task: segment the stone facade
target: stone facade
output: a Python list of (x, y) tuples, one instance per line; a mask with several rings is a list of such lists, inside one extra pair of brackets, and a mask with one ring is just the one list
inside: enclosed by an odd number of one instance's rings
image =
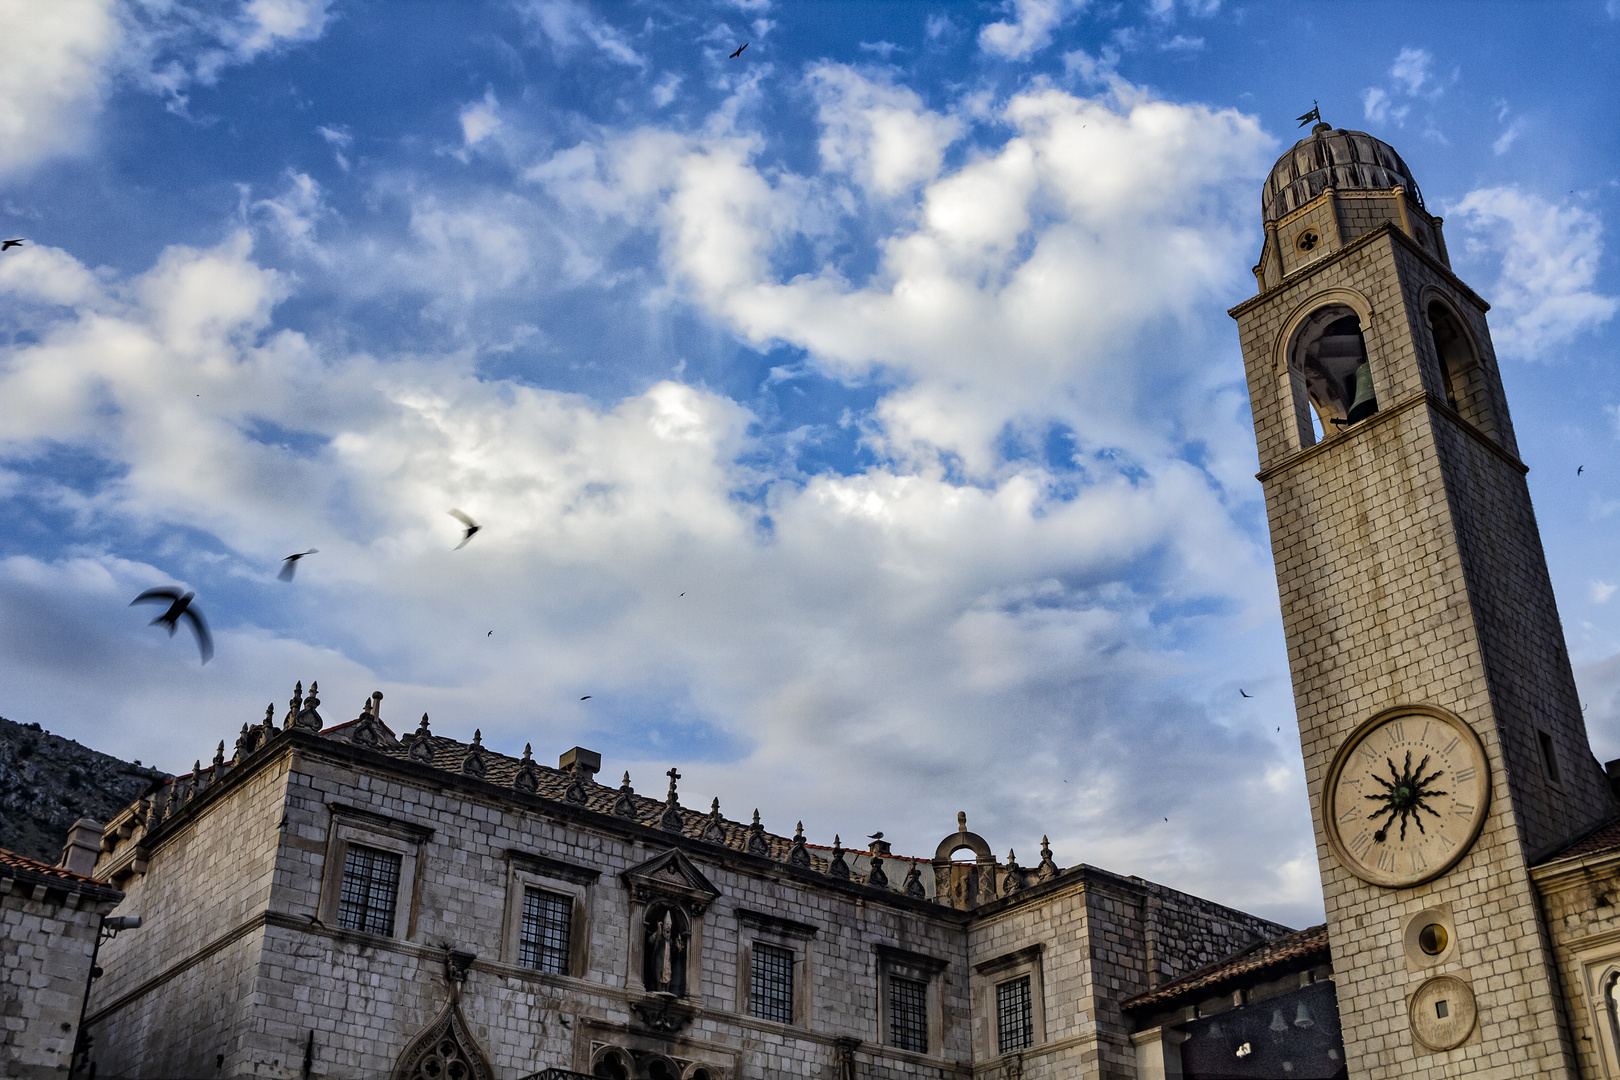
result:
[[(1547, 570), (1485, 319), (1487, 306), (1450, 271), (1439, 221), (1405, 190), (1339, 192), (1330, 187), (1267, 225), (1258, 296), (1234, 309), (1243, 345), (1316, 835), (1350, 1076), (1574, 1076), (1578, 1065), (1548, 934), (1528, 870), (1536, 861), (1616, 812), (1607, 779), (1589, 749)], [(1385, 888), (1362, 880), (1333, 852), (1323, 818), (1323, 788), (1331, 763), (1354, 730), (1385, 709), (1434, 705), (1462, 718), (1484, 742), (1494, 790), (1488, 817), (1468, 853), (1440, 877), (1405, 888)], [(1304, 331), (1318, 312), (1357, 318), (1376, 393), (1376, 413), (1358, 421), (1313, 395), (1298, 359)], [(1408, 1021), (1420, 989), (1442, 975), (1471, 988), (1479, 1016), (1462, 1046), (1435, 1052), (1414, 1036)], [(1448, 920), (1455, 943), (1435, 960), (1413, 954), (1408, 924), (1438, 910)], [(1320, 125), (1311, 138), (1329, 141), (1344, 134)]]
[[(962, 818), (932, 860), (896, 856), (880, 841), (855, 854), (681, 806), (674, 781), (662, 801), (594, 781), (597, 755), (575, 748), (553, 769), (420, 730), (400, 740), (381, 722), (375, 697), (358, 720), (323, 731), (314, 721), (251, 729), (236, 752), (135, 804), (108, 826), (97, 871), (121, 883), (144, 929), (107, 945), (88, 1020), (99, 1077), (379, 1077), (409, 1066), (410, 1049), (425, 1031), (449, 1032), (471, 1075), (514, 1080), (553, 1066), (593, 1075), (721, 1080), (774, 1077), (1134, 1077), (1137, 1059), (1121, 1000), (1285, 931), (1285, 927), (1161, 886), (1083, 865), (1060, 869), (1050, 855), (1026, 870), (996, 861)], [(346, 928), (345, 890), (357, 872), (350, 853), (380, 853), (397, 871), (388, 927)], [(567, 945), (550, 972), (525, 960), (519, 925), (532, 888), (570, 911)], [(775, 1019), (753, 999), (756, 954), (791, 964), (791, 1001)], [(1004, 1053), (997, 990), (1027, 977), (1029, 1031)], [(908, 1037), (893, 995), (910, 990), (925, 1023)], [(951, 860), (965, 846), (974, 861)]]
[(124, 897), (122, 893), (91, 877), (0, 849), (0, 1066), (7, 1077), (60, 1077), (68, 1070), (78, 1033), (78, 1026), (102, 918)]

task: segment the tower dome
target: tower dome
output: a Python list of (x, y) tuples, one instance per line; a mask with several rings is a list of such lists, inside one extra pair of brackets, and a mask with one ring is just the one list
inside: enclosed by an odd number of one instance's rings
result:
[(1390, 145), (1364, 132), (1332, 128), (1321, 122), (1276, 162), (1265, 184), (1262, 199), (1263, 221), (1276, 221), (1315, 198), (1329, 187), (1339, 190), (1388, 190), (1401, 185), (1411, 200), (1421, 207), (1422, 197), (1404, 161)]

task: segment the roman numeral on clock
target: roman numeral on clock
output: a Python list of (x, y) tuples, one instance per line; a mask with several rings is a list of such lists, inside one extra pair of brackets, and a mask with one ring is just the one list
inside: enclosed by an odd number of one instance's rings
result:
[(1456, 780), (1460, 783), (1471, 783), (1476, 777), (1476, 771), (1472, 766), (1464, 769), (1456, 771), (1454, 775)]
[(1356, 821), (1361, 815), (1358, 809), (1352, 807), (1339, 815), (1338, 820), (1341, 825), (1349, 825)]
[(1350, 842), (1350, 850), (1359, 858), (1364, 857), (1372, 843), (1372, 834), (1370, 830), (1364, 830)]
[(1459, 803), (1454, 805), (1454, 812), (1455, 816), (1466, 819), (1471, 816), (1475, 808), (1472, 804), (1463, 804)]
[(1392, 722), (1386, 725), (1386, 729), (1389, 733), (1390, 742), (1392, 746), (1403, 741), (1404, 741), (1404, 725), (1400, 722)]
[(1427, 868), (1427, 863), (1421, 851), (1413, 850), (1411, 854), (1412, 868), (1414, 872), (1419, 872)]
[(1379, 854), (1377, 863), (1379, 871), (1389, 872), (1393, 872), (1395, 868), (1395, 854), (1393, 850), (1384, 847)]

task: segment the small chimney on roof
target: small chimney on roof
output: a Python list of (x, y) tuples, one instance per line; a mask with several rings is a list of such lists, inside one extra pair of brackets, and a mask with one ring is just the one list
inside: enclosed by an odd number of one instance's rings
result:
[(589, 780), (601, 769), (601, 755), (597, 752), (577, 746), (562, 754), (559, 759), (559, 767), (562, 771), (583, 773), (583, 779)]
[(86, 818), (80, 818), (73, 823), (68, 832), (68, 836), (58, 866), (72, 872), (86, 876), (92, 876), (101, 848), (103, 825)]

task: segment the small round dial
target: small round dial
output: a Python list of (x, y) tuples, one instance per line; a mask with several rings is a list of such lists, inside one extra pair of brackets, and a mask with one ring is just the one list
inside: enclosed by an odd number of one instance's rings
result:
[(1465, 722), (1446, 711), (1428, 706), (1407, 706), (1379, 714), (1360, 727), (1339, 750), (1330, 769), (1324, 791), (1323, 811), (1329, 842), (1341, 862), (1361, 879), (1387, 887), (1407, 887), (1432, 879), (1453, 866), (1470, 847), (1483, 824), (1490, 797), (1489, 763), (1479, 738)]

